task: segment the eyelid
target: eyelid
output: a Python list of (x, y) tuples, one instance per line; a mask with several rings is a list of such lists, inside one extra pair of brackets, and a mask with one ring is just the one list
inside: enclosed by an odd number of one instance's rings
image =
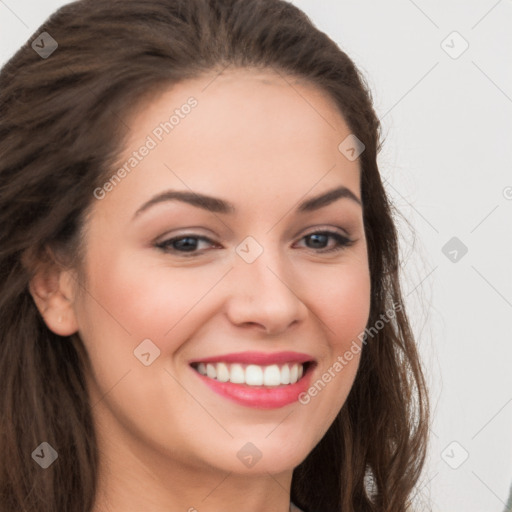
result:
[(312, 228), (311, 227), (305, 228), (305, 230), (299, 232), (297, 236), (302, 237), (319, 232), (340, 232), (339, 234), (349, 239), (351, 236), (347, 229), (342, 228), (338, 226), (327, 225), (321, 226), (316, 226)]
[[(198, 226), (191, 226), (189, 227), (175, 230), (171, 230), (159, 236), (155, 240), (154, 244), (167, 241), (171, 239), (183, 237), (188, 237), (207, 238), (211, 241), (211, 237), (215, 238), (219, 236), (213, 231), (209, 229)], [(204, 231), (208, 232), (210, 234), (203, 234)]]

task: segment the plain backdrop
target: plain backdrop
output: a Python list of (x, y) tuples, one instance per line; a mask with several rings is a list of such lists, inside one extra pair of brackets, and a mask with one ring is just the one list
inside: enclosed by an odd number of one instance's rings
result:
[[(397, 209), (397, 221), (401, 237), (404, 294), (426, 368), (431, 391), (433, 414), (429, 459), (418, 494), (419, 502), (437, 512), (503, 512), (512, 478), (512, 145), (512, 0), (453, 1), (391, 0), (385, 2), (326, 0), (297, 0), (293, 1), (354, 60), (367, 79), (382, 126), (385, 142), (378, 161), (387, 189)], [(67, 2), (55, 0), (0, 0), (0, 64), (4, 64), (22, 44), (38, 35), (36, 31), (53, 11)]]

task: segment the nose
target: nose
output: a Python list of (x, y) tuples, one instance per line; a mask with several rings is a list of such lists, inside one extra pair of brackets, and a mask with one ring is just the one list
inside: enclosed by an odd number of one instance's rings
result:
[(307, 316), (308, 309), (300, 296), (300, 284), (293, 272), (293, 267), (283, 254), (266, 249), (260, 256), (250, 263), (236, 254), (234, 268), (230, 273), (230, 293), (227, 303), (227, 315), (231, 322), (239, 327), (250, 328), (264, 332), (269, 335), (279, 335), (293, 325), (301, 323)]

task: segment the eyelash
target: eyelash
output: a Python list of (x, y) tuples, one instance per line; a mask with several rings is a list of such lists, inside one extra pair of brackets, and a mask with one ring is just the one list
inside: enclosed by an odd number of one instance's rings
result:
[[(336, 241), (335, 247), (328, 249), (310, 249), (320, 254), (338, 252), (353, 245), (354, 241), (334, 231), (324, 230), (320, 229), (311, 232), (301, 238), (301, 240), (314, 235), (326, 235)], [(209, 238), (189, 233), (165, 240), (156, 244), (156, 247), (167, 253), (177, 253), (183, 257), (194, 257), (201, 253), (201, 251), (183, 251), (170, 247), (174, 242), (185, 239), (191, 238), (211, 243), (212, 245), (213, 243)]]

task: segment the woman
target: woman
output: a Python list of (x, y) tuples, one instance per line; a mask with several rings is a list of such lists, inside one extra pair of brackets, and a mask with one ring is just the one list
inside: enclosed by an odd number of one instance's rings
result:
[(297, 8), (281, 0), (83, 0), (60, 8), (4, 67), (0, 75), (1, 302), (0, 307), (1, 444), (3, 452), (0, 476), (2, 511), (164, 511), (406, 511), (424, 463), (428, 428), (428, 403), (423, 374), (399, 286), (397, 234), (376, 162), (380, 131), (367, 86), (351, 60)]

